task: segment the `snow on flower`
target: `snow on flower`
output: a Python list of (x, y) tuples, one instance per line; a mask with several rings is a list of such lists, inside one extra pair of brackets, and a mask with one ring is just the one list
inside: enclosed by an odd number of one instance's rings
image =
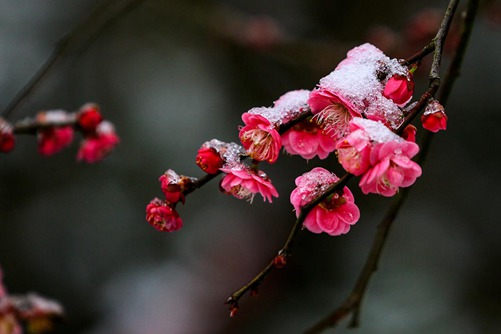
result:
[(279, 119), (276, 125), (285, 124), (302, 114), (310, 109), (308, 103), (310, 92), (311, 91), (302, 89), (303, 90), (296, 90), (288, 92), (282, 95), (279, 99), (275, 101), (273, 109), (278, 116)]
[(260, 161), (267, 161), (270, 163), (276, 162), (282, 146), (281, 138), (275, 126), (266, 118), (259, 114), (249, 112), (242, 114), (242, 119), (246, 125), (240, 128), (239, 137), (244, 147), (251, 158)]
[(174, 209), (165, 202), (157, 198), (155, 198), (147, 205), (146, 210), (146, 219), (149, 224), (159, 231), (166, 232), (171, 232), (179, 230), (182, 226), (182, 220), (176, 210)]
[[(314, 233), (320, 233), (324, 232), (332, 236), (335, 236), (347, 233), (350, 229), (351, 225), (355, 224), (360, 218), (360, 212), (358, 208), (354, 203), (354, 197), (350, 190), (345, 186), (341, 193), (333, 193), (309, 212), (304, 222), (304, 226), (310, 231)], [(333, 184), (339, 180), (336, 175), (320, 167), (316, 167), (310, 171), (296, 178), (295, 183), (297, 187), (292, 192), (290, 198), (291, 202), (295, 209), (296, 216), (299, 216), (302, 207), (327, 190)]]
[(239, 162), (244, 155), (245, 157), (245, 150), (242, 146), (232, 142), (229, 143), (215, 139), (203, 143), (197, 154), (196, 163), (202, 170), (209, 174), (216, 174), (225, 163), (229, 164)]
[(172, 205), (180, 201), (184, 202), (184, 197), (183, 193), (184, 187), (184, 182), (182, 177), (177, 174), (174, 170), (168, 169), (164, 174), (159, 177), (159, 180), (161, 184), (161, 189), (165, 196), (168, 203)]
[(73, 128), (70, 126), (64, 126), (62, 127), (53, 127), (43, 128), (38, 131), (38, 150), (41, 155), (46, 156), (50, 156), (60, 151), (66, 147), (70, 145), (73, 140), (74, 134)]
[(437, 100), (433, 99), (429, 101), (421, 118), (422, 126), (427, 130), (435, 133), (441, 130), (446, 130), (448, 117), (445, 113), (444, 108)]
[(396, 59), (391, 59), (371, 44), (364, 44), (349, 51), (346, 59), (339, 63), (335, 70), (321, 80), (316, 90), (312, 91), (308, 102), (313, 113), (326, 130), (332, 133), (335, 139), (339, 139), (348, 133), (348, 125), (351, 118), (364, 116), (370, 119), (379, 120), (395, 129), (402, 123), (403, 115), (397, 104), (390, 99), (383, 96), (384, 86), (387, 77), (391, 78), (396, 75), (407, 77), (408, 71), (404, 66), (400, 65)]
[(299, 155), (305, 159), (311, 159), (317, 156), (321, 159), (324, 159), (328, 157), (330, 153), (334, 151), (336, 143), (333, 138), (329, 135), (310, 117), (296, 124), (282, 135), (282, 143), (286, 151), (290, 154), (295, 155)]
[(96, 128), (95, 133), (91, 134), (82, 141), (79, 151), (77, 155), (77, 159), (89, 163), (95, 163), (100, 161), (106, 157), (116, 146), (120, 141), (118, 136), (116, 135), (114, 127), (109, 121), (102, 121)]
[(220, 187), (225, 193), (230, 194), (239, 199), (248, 199), (251, 203), (256, 193), (260, 193), (264, 201), (268, 200), (268, 202), (272, 203), (272, 197), (278, 197), (278, 193), (265, 173), (261, 171), (252, 169), (248, 166), (242, 163), (236, 163), (224, 166), (220, 170), (226, 174), (221, 181)]

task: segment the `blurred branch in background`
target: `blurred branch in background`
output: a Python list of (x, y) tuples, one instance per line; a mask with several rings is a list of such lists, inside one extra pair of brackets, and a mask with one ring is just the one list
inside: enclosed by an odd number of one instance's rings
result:
[(128, 0), (124, 1), (108, 0), (104, 0), (69, 33), (58, 41), (54, 50), (50, 56), (42, 66), (10, 102), (0, 115), (4, 118), (9, 118), (22, 105), (23, 101), (36, 91), (37, 88), (47, 76), (64, 57), (72, 53), (77, 54), (82, 54), (86, 48), (94, 42), (104, 30), (122, 16), (129, 12), (145, 0)]

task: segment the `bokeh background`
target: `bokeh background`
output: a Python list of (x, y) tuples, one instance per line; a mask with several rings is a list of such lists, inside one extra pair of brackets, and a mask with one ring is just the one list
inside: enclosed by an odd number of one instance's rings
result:
[[(145, 222), (145, 206), (153, 197), (161, 196), (158, 178), (169, 167), (184, 175), (202, 176), (193, 160), (202, 142), (214, 138), (236, 142), (241, 113), (255, 106), (267, 106), (288, 90), (313, 88), (320, 78), (330, 72), (349, 49), (370, 40), (394, 57), (407, 57), (428, 42), (419, 38), (434, 21), (434, 11), (426, 12), (417, 23), (411, 20), (431, 6), (444, 10), (447, 1), (343, 1), (301, 0), (139, 1), (96, 32), (96, 28), (127, 1), (53, 0), (0, 0), (0, 111), (4, 108), (54, 50), (58, 41), (102, 6), (78, 31), (54, 69), (9, 120), (15, 120), (49, 109), (75, 110), (90, 100), (101, 104), (104, 116), (114, 122), (122, 142), (104, 162), (91, 166), (75, 162), (78, 143), (51, 158), (38, 157), (35, 137), (19, 136), (15, 151), (0, 157), (0, 263), (9, 292), (21, 294), (32, 290), (60, 301), (66, 308), (67, 320), (56, 333), (115, 334), (140, 333), (300, 333), (340, 304), (348, 294), (362, 266), (378, 224), (391, 200), (373, 195), (362, 197), (355, 180), (350, 183), (362, 212), (361, 220), (347, 235), (335, 238), (302, 231), (295, 244), (293, 256), (284, 270), (273, 272), (265, 281), (257, 298), (243, 298), (239, 315), (229, 319), (225, 299), (261, 269), (282, 245), (294, 220), (289, 194), (294, 187), (294, 178), (318, 165), (340, 172), (334, 159), (306, 161), (285, 155), (273, 166), (263, 166), (281, 195), (272, 205), (256, 199), (252, 205), (219, 193), (217, 180), (189, 196), (179, 211), (184, 221), (183, 230), (170, 234), (158, 233)], [(362, 313), (360, 333), (498, 333), (501, 326), (501, 229), (499, 215), (501, 112), (499, 105), (501, 58), (499, 2), (485, 1), (476, 23), (460, 77), (447, 106), (449, 129), (436, 135), (426, 165), (393, 228), (379, 268), (370, 285)], [(422, 92), (427, 77), (423, 67), (416, 93)], [(343, 323), (336, 331), (348, 332)]]

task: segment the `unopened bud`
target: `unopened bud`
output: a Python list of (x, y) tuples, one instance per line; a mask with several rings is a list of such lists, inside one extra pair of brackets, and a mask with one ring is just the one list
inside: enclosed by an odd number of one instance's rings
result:
[(287, 263), (287, 256), (284, 254), (280, 254), (276, 256), (273, 261), (274, 266), (278, 269), (281, 269), (285, 267)]

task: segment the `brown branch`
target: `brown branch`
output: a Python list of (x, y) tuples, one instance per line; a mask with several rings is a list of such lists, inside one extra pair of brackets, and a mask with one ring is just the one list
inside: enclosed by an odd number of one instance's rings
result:
[[(359, 323), (359, 318), (361, 306), (367, 287), (372, 276), (376, 270), (390, 229), (411, 188), (404, 188), (393, 201), (391, 206), (379, 226), (368, 257), (352, 291), (348, 297), (337, 309), (310, 328), (304, 333), (311, 334), (320, 333), (327, 328), (336, 326), (343, 319), (352, 314), (352, 318), (349, 325), (351, 327), (357, 327)], [(457, 77), (466, 50), (473, 26), (474, 19), (478, 8), (478, 0), (471, 0), (468, 4), (464, 18), (464, 29), (460, 38), (460, 42), (455, 55), (448, 70), (444, 84), (439, 96), (439, 100), (445, 103)], [(417, 161), (421, 165), (423, 164), (429, 149), (433, 135), (431, 132), (426, 132), (421, 144), (422, 149)], [(434, 65), (440, 67), (440, 60)], [(446, 34), (442, 34), (442, 40), (445, 39)], [(436, 75), (440, 72), (436, 71), (432, 75)], [(435, 81), (431, 80), (430, 85)], [(453, 13), (453, 11), (448, 11), (448, 13)]]
[(66, 55), (70, 53), (71, 49), (81, 38), (87, 34), (87, 38), (75, 52), (79, 52), (84, 50), (111, 24), (122, 15), (123, 15), (145, 0), (130, 0), (126, 1), (106, 1), (97, 7), (69, 33), (58, 41), (55, 48), (50, 56), (34, 75), (16, 95), (1, 113), (4, 118), (8, 118), (11, 114), (17, 110), (28, 97), (32, 95), (55, 67)]
[[(353, 175), (347, 173), (336, 182), (332, 185), (308, 204), (301, 208), (300, 213), (293, 226), (286, 241), (283, 246), (278, 252), (278, 256), (282, 257), (284, 262), (290, 256), (293, 243), (298, 233), (302, 227), (304, 221), (310, 211), (317, 205), (327, 198), (331, 194), (342, 189), (352, 177)], [(246, 284), (232, 293), (225, 303), (230, 305), (231, 314), (234, 314), (234, 310), (238, 309), (238, 302), (247, 292), (256, 290), (266, 276), (275, 268), (277, 268), (276, 261), (276, 256), (266, 265), (264, 269), (260, 272)]]

